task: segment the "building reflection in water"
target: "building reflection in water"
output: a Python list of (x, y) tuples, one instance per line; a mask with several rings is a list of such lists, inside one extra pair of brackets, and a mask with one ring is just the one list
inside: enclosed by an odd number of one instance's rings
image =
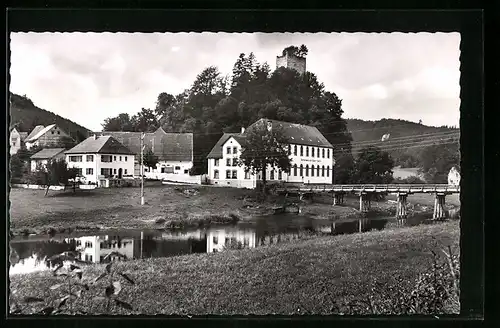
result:
[[(120, 236), (106, 235), (100, 236), (87, 236), (76, 238), (66, 238), (66, 242), (75, 242), (77, 251), (81, 260), (89, 262), (98, 263), (104, 262), (104, 258), (112, 252), (118, 253), (126, 259), (133, 259), (137, 247), (133, 248), (136, 243), (132, 237), (121, 238)], [(108, 259), (112, 261), (123, 258), (118, 256), (112, 256)]]
[(207, 252), (210, 253), (223, 251), (225, 247), (229, 247), (238, 245), (243, 248), (252, 248), (256, 247), (256, 232), (250, 229), (246, 230), (239, 229), (235, 227), (236, 228), (230, 228), (210, 229), (207, 233)]

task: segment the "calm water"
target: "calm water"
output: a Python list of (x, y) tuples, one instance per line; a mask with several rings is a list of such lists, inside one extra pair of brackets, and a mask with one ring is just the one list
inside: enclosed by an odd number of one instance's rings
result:
[(81, 260), (96, 263), (104, 262), (104, 257), (112, 252), (118, 252), (126, 259), (168, 257), (196, 253), (203, 253), (220, 252), (234, 244), (244, 248), (253, 248), (276, 243), (289, 242), (300, 239), (307, 235), (314, 234), (319, 235), (326, 234), (333, 235), (364, 232), (374, 230), (383, 230), (388, 224), (409, 225), (416, 225), (422, 222), (422, 218), (413, 218), (398, 222), (393, 219), (379, 218), (331, 222), (290, 214), (257, 218), (253, 221), (230, 226), (216, 226), (206, 229), (189, 230), (174, 232), (165, 232), (154, 230), (118, 230), (102, 232), (92, 235), (84, 233), (74, 233), (69, 235), (18, 237), (10, 241), (10, 275), (51, 269), (51, 264), (45, 260), (52, 256), (67, 251), (76, 251)]

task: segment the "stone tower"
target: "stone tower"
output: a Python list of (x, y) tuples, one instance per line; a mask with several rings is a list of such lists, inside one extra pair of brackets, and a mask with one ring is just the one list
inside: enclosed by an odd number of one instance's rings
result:
[(287, 68), (294, 69), (300, 73), (298, 74), (304, 74), (306, 71), (306, 58), (300, 57), (286, 53), (286, 54), (281, 56), (277, 56), (276, 61), (276, 69), (280, 68), (278, 67), (283, 67)]

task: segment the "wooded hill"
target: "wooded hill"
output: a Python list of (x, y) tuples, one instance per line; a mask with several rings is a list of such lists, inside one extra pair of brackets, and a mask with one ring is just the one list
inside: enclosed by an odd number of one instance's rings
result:
[(72, 121), (49, 111), (37, 107), (28, 97), (10, 93), (10, 117), (9, 128), (17, 127), (19, 131), (30, 133), (36, 125), (42, 125), (46, 126), (52, 124), (57, 124), (62, 129), (68, 133), (78, 142), (83, 140), (88, 137), (90, 130)]
[[(358, 119), (346, 119), (347, 127), (352, 137), (352, 150), (355, 156), (357, 150), (367, 145), (373, 145), (389, 152), (394, 160), (396, 166), (400, 165), (403, 167), (424, 167), (422, 159), (423, 151), (436, 144), (445, 149), (458, 153), (459, 129), (447, 126), (435, 127), (398, 119), (383, 119), (375, 121), (366, 121)], [(383, 135), (388, 135), (386, 140), (382, 141)]]

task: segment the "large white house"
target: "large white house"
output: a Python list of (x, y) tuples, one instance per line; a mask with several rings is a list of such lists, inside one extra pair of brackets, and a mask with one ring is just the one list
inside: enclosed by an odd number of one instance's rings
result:
[(262, 179), (262, 174), (253, 175), (245, 172), (245, 167), (239, 164), (239, 159), (247, 132), (261, 124), (265, 124), (268, 129), (280, 128), (288, 141), (288, 147), (292, 166), (289, 173), (276, 169), (268, 168), (266, 175), (267, 181), (279, 181), (293, 183), (301, 183), (314, 184), (333, 183), (333, 147), (316, 127), (273, 120), (263, 118), (249, 126), (247, 130), (243, 129), (240, 133), (225, 133), (219, 140), (208, 155), (208, 179), (210, 184), (243, 188), (255, 188), (258, 181)]
[[(151, 150), (158, 158), (158, 163), (155, 168), (144, 168), (146, 177), (162, 179), (168, 174), (189, 175), (189, 171), (193, 166), (193, 133), (167, 133), (160, 127), (154, 132), (145, 134), (143, 142), (146, 148)], [(141, 132), (113, 132), (106, 131), (102, 132), (96, 132), (96, 135), (111, 136), (130, 149), (136, 156), (135, 174), (140, 176), (140, 165), (139, 161), (140, 155), (140, 144)]]
[(124, 176), (134, 176), (134, 163), (135, 157), (133, 152), (111, 136), (99, 136), (93, 135), (66, 152), (66, 161), (69, 167), (77, 168), (79, 171), (79, 175), (84, 177), (89, 182), (93, 182), (100, 185), (102, 178), (117, 178), (121, 179)]
[[(80, 259), (88, 262), (99, 263), (104, 262), (104, 258), (111, 253), (115, 252), (120, 254), (128, 259), (134, 259), (134, 252), (136, 249), (133, 238), (120, 238), (117, 236), (103, 235), (105, 236), (88, 236), (76, 238), (65, 238), (66, 242), (74, 241), (76, 245), (76, 248), (79, 252)], [(109, 259), (112, 261), (120, 257), (113, 257)]]

